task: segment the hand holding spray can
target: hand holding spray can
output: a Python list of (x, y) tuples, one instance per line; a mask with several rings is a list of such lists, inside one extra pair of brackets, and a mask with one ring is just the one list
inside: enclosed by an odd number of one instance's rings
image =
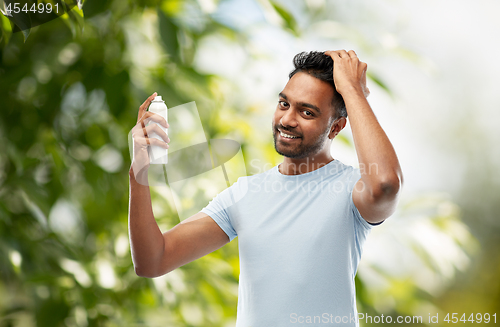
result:
[[(158, 146), (151, 145), (148, 149), (148, 152), (150, 160), (150, 164), (168, 164), (168, 149)], [(148, 111), (152, 112), (161, 116), (168, 121), (167, 116), (167, 107), (161, 96), (156, 96), (149, 107)], [(158, 139), (163, 142), (164, 141), (160, 136), (153, 132), (149, 137)], [(158, 124), (163, 131), (168, 134), (168, 129)], [(157, 122), (149, 121), (148, 124), (154, 124)]]

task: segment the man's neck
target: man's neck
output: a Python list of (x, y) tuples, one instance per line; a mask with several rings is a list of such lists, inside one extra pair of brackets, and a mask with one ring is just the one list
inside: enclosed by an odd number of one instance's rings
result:
[(307, 158), (296, 159), (285, 157), (283, 162), (278, 166), (279, 172), (284, 175), (298, 175), (308, 173), (324, 166), (335, 159), (329, 155), (326, 156), (306, 157)]

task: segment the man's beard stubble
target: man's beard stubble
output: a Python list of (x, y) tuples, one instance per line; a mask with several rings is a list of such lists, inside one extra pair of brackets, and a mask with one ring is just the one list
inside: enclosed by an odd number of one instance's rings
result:
[[(329, 131), (328, 129), (317, 137), (311, 145), (307, 145), (303, 144), (304, 137), (300, 137), (300, 143), (296, 145), (290, 150), (286, 149), (278, 149), (277, 138), (278, 138), (279, 130), (273, 125), (273, 132), (274, 146), (277, 153), (286, 157), (294, 159), (306, 158), (319, 152), (323, 147), (325, 140), (325, 138)], [(282, 131), (286, 133), (288, 131), (293, 132), (281, 125), (279, 127)]]

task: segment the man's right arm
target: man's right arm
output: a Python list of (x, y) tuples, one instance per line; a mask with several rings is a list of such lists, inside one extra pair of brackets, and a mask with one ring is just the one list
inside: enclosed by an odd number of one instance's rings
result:
[[(201, 212), (185, 220), (168, 231), (162, 234), (156, 222), (152, 209), (149, 185), (147, 176), (149, 165), (148, 147), (154, 145), (168, 148), (169, 137), (157, 124), (151, 124), (146, 127), (145, 123), (151, 120), (168, 128), (168, 124), (164, 118), (146, 110), (156, 94), (155, 92), (140, 106), (137, 124), (132, 130), (133, 140), (133, 161), (129, 172), (130, 184), (129, 213), (129, 233), (132, 257), (136, 273), (140, 276), (147, 277), (156, 277), (164, 274), (182, 265), (186, 264), (219, 248), (229, 242), (229, 238), (213, 219)], [(154, 132), (161, 136), (163, 141), (148, 136)]]
[(211, 217), (201, 212), (194, 215), (178, 224), (166, 232), (162, 234), (153, 215), (149, 186), (138, 183), (131, 168), (130, 173), (129, 231), (132, 257), (136, 273), (142, 277), (158, 277), (214, 251), (218, 249), (229, 242), (229, 238)]

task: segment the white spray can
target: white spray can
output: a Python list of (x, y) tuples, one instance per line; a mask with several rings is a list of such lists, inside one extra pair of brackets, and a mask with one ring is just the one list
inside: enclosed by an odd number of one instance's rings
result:
[[(151, 145), (148, 149), (148, 152), (150, 160), (150, 164), (168, 164), (168, 149), (158, 146)], [(152, 112), (161, 116), (167, 120), (167, 107), (161, 96), (156, 96), (152, 102), (148, 110)], [(158, 139), (164, 142), (164, 141), (160, 136), (153, 132), (152, 131), (148, 137)], [(162, 130), (168, 134), (168, 129), (159, 124), (158, 124)], [(153, 121), (149, 121), (147, 125), (155, 124), (157, 123)]]

